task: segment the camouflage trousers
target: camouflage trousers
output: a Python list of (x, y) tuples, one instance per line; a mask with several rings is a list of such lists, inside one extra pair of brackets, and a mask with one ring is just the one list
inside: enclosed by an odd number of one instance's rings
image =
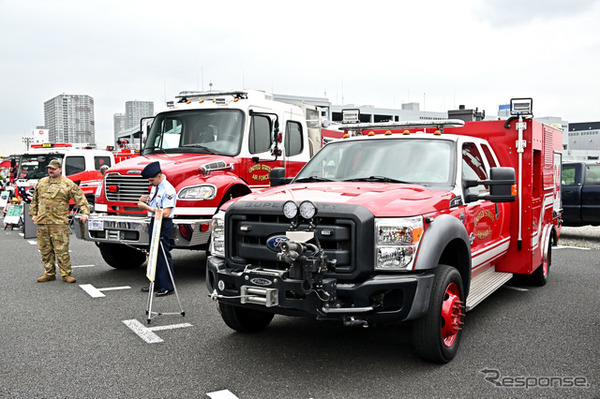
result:
[(69, 253), (69, 229), (68, 225), (59, 224), (55, 225), (49, 224), (41, 224), (37, 226), (37, 239), (38, 247), (41, 253), (42, 263), (45, 270), (45, 275), (52, 276), (56, 274), (55, 264), (57, 263), (62, 277), (71, 275), (71, 263)]

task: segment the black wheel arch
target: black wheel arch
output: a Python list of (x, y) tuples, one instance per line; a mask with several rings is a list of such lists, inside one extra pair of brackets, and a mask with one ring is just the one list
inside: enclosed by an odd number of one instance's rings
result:
[(423, 237), (418, 253), (414, 270), (419, 271), (435, 269), (438, 264), (445, 264), (456, 268), (459, 272), (463, 281), (464, 293), (466, 298), (468, 296), (471, 276), (471, 269), (470, 242), (467, 231), (462, 222), (456, 217), (449, 215), (440, 215), (431, 223)]

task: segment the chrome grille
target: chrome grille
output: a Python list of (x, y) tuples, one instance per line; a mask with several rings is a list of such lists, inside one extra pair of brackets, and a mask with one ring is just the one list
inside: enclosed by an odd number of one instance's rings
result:
[[(121, 175), (117, 173), (106, 174), (104, 187), (106, 199), (110, 201), (127, 202), (138, 202), (140, 196), (148, 194), (149, 183), (147, 179), (139, 175), (127, 176), (129, 175)], [(117, 192), (109, 192), (109, 186), (117, 186)]]

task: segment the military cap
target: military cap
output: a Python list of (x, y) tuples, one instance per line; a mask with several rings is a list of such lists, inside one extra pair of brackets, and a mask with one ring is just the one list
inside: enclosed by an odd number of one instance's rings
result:
[(60, 160), (56, 159), (52, 159), (49, 163), (48, 166), (49, 168), (56, 169), (60, 169), (62, 166), (62, 164)]
[(160, 173), (161, 173), (161, 170), (160, 165), (158, 161), (154, 161), (145, 166), (145, 167), (142, 171), (141, 175), (145, 178), (150, 178), (154, 177)]

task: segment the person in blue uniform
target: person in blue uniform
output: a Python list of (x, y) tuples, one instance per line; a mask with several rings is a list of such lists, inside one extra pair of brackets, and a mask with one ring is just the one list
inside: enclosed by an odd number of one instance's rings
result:
[[(160, 241), (164, 250), (164, 255), (162, 249), (158, 249), (157, 265), (155, 277), (155, 289), (157, 297), (169, 295), (175, 291), (169, 273), (169, 268), (173, 274), (172, 260), (170, 249), (173, 226), (172, 217), (176, 202), (176, 192), (174, 188), (167, 180), (166, 176), (162, 173), (159, 162), (155, 161), (147, 165), (142, 172), (142, 177), (147, 178), (153, 187), (149, 195), (144, 195), (139, 198), (138, 207), (147, 211), (151, 219), (149, 232), (151, 238), (154, 226), (154, 214), (158, 208), (163, 210), (162, 222), (160, 234)], [(142, 292), (149, 292), (149, 287), (143, 287)]]

